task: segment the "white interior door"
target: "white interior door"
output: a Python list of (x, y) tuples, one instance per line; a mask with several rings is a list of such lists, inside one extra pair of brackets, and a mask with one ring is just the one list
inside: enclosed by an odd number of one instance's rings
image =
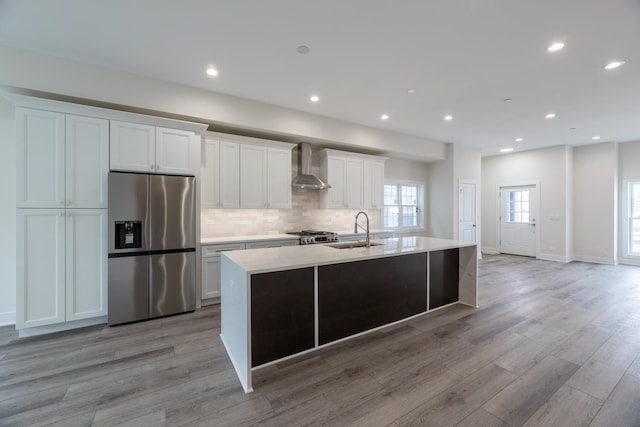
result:
[(500, 252), (503, 253), (535, 257), (537, 252), (536, 243), (536, 228), (537, 196), (536, 185), (531, 186), (511, 187), (502, 187), (499, 194), (500, 206)]
[(477, 236), (476, 232), (477, 228), (476, 219), (476, 183), (463, 183), (462, 181), (459, 185), (459, 203), (458, 207), (459, 213), (459, 241), (477, 243)]

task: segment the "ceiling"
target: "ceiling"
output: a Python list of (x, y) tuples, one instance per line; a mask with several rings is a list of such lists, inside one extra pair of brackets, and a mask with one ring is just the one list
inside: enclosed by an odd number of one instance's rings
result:
[[(516, 151), (563, 144), (578, 145), (594, 143), (593, 136), (600, 136), (599, 142), (640, 140), (640, 0), (405, 0), (401, 1), (375, 0), (134, 0), (87, 1), (83, 0), (0, 0), (0, 43), (173, 82), (420, 137), (481, 148), (484, 155), (497, 154), (502, 147), (514, 147)], [(603, 66), (613, 60), (625, 60), (625, 66), (607, 72)], [(547, 52), (547, 48), (554, 40), (566, 43), (561, 51)], [(206, 76), (205, 69), (210, 63), (220, 72), (215, 80)], [(310, 49), (305, 55), (296, 50), (302, 44)], [(308, 99), (313, 93), (321, 98), (316, 104)], [(544, 119), (547, 113), (556, 113), (555, 119)], [(442, 120), (447, 113), (454, 117), (449, 121)], [(379, 119), (383, 113), (390, 115), (388, 120)]]

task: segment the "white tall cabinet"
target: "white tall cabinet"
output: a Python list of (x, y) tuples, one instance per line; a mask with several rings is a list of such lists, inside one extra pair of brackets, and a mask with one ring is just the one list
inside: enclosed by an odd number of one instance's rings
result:
[(17, 136), (17, 208), (17, 310), (16, 327), (20, 329), (107, 315), (107, 180), (109, 149), (109, 120), (23, 108), (16, 108)]

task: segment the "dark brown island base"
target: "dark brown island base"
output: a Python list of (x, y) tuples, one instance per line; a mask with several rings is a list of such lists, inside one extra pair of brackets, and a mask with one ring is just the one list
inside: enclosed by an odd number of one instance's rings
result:
[(257, 249), (225, 253), (222, 257), (222, 324), (221, 337), (245, 391), (252, 392), (251, 371), (283, 359), (318, 349), (363, 333), (406, 320), (456, 302), (477, 307), (477, 245), (450, 240), (411, 236), (374, 241), (379, 245), (366, 248), (340, 249), (326, 245)]

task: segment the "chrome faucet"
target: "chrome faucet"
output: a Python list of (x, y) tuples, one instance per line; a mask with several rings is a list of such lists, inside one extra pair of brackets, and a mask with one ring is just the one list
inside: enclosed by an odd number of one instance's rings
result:
[[(366, 231), (366, 247), (369, 248), (370, 246), (370, 236), (369, 219), (367, 213), (363, 211), (359, 211), (361, 212), (358, 212), (355, 218), (355, 222), (354, 231), (357, 235), (358, 231), (358, 227), (359, 227), (365, 231)], [(361, 213), (362, 214), (364, 215), (366, 219), (366, 229), (360, 225), (358, 223), (358, 219)]]

